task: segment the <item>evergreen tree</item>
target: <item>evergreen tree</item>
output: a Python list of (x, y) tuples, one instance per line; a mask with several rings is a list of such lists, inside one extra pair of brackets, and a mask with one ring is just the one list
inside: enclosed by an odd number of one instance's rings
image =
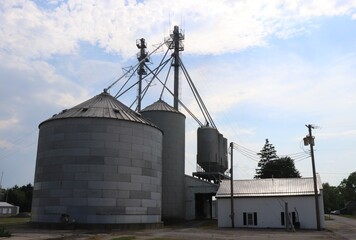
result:
[(253, 177), (256, 178), (301, 178), (299, 171), (295, 167), (294, 160), (288, 157), (279, 158), (273, 145), (266, 139), (265, 145), (259, 153), (256, 154), (260, 156), (260, 160), (258, 164), (258, 168), (256, 170), (256, 175)]
[(267, 163), (274, 160), (278, 159), (275, 148), (274, 147), (272, 144), (270, 144), (268, 139), (267, 138), (264, 146), (260, 152), (256, 154), (260, 156), (260, 160), (258, 164), (258, 168), (256, 169), (256, 173), (255, 178), (261, 178), (261, 177), (263, 174), (263, 170), (266, 164)]

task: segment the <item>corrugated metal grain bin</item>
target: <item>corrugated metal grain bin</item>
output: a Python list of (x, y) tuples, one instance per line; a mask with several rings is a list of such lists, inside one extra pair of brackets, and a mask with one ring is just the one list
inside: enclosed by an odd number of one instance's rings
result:
[(59, 223), (63, 215), (81, 224), (104, 224), (161, 223), (162, 136), (162, 131), (107, 93), (102, 93), (70, 109), (64, 111), (43, 122), (39, 126), (39, 136), (34, 185), (32, 208), (32, 223)]

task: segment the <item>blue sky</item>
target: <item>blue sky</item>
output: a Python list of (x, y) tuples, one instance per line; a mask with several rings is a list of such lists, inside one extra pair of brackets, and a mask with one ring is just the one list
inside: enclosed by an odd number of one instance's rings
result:
[[(280, 155), (288, 155), (309, 150), (300, 143), (307, 132), (306, 123), (321, 126), (313, 131), (316, 138), (316, 168), (324, 182), (337, 185), (352, 172), (356, 170), (356, 100), (356, 1), (320, 0), (296, 1), (269, 0), (227, 1), (178, 0), (173, 2), (156, 0), (138, 1), (38, 1), (6, 0), (0, 3), (0, 169), (3, 174), (1, 185), (7, 187), (33, 182), (39, 124), (61, 110), (72, 107), (96, 95), (122, 75), (122, 68), (136, 64), (136, 39), (145, 38), (150, 52), (168, 36), (174, 25), (179, 25), (185, 32), (185, 50), (182, 54), (183, 61), (213, 117), (220, 132), (232, 142), (256, 152), (261, 150), (267, 137)], [(186, 174), (195, 171), (196, 159), (196, 130), (198, 126), (187, 114), (186, 130)], [(257, 163), (255, 158), (247, 158), (236, 149), (234, 169), (237, 179), (248, 179), (254, 176)], [(182, 101), (202, 119), (186, 82), (182, 81)], [(295, 164), (303, 176), (312, 176), (310, 158), (297, 159)], [(146, 106), (157, 100), (161, 87), (157, 81), (142, 105)], [(131, 104), (136, 94), (134, 90), (118, 100)], [(164, 49), (152, 57), (153, 66), (158, 63)], [(166, 94), (163, 99), (172, 104), (172, 99)], [(121, 83), (110, 91), (115, 94)]]

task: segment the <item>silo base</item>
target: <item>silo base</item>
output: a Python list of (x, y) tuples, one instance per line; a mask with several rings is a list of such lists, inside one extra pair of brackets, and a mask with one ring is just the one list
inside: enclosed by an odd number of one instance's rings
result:
[(110, 230), (114, 229), (119, 230), (127, 230), (148, 229), (154, 229), (163, 228), (163, 222), (153, 223), (141, 223), (119, 224), (95, 224), (73, 223), (58, 223), (38, 222), (29, 222), (30, 226), (34, 228), (49, 229), (59, 229), (63, 230), (80, 229), (101, 229)]

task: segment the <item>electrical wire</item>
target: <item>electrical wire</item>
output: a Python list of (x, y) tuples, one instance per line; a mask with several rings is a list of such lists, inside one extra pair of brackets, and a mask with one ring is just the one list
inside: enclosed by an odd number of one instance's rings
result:
[(10, 146), (17, 146), (17, 148), (9, 148), (3, 150), (5, 151), (0, 151), (0, 160), (6, 159), (6, 158), (15, 154), (19, 152), (27, 149), (34, 145), (37, 142), (33, 141), (35, 142), (32, 141), (24, 145), (25, 141), (31, 136), (35, 133), (39, 131), (38, 130), (36, 127), (35, 129), (24, 135), (18, 138), (11, 142), (10, 141)]
[[(243, 155), (252, 160), (257, 162), (260, 160), (259, 153), (255, 151), (249, 149), (238, 144), (233, 142), (233, 148), (239, 152)], [(275, 160), (277, 160), (284, 157), (289, 157), (296, 162), (298, 162), (306, 159), (310, 157), (310, 151), (308, 152), (301, 152), (284, 155), (277, 155), (278, 159)]]

